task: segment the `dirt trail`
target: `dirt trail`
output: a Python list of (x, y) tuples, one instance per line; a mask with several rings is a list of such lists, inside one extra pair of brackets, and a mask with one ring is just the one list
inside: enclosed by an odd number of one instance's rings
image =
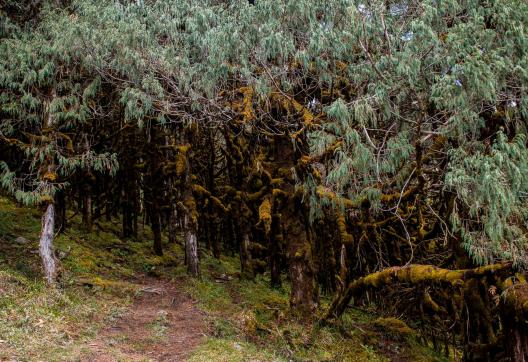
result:
[(191, 298), (175, 283), (148, 278), (141, 281), (142, 290), (127, 313), (114, 324), (101, 332), (94, 341), (89, 344), (90, 350), (81, 360), (88, 362), (133, 361), (185, 361), (189, 355), (204, 338), (205, 325), (203, 313), (196, 308)]

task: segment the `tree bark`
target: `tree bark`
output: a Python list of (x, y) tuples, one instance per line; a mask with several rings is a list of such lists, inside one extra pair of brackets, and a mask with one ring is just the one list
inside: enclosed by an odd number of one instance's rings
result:
[(271, 282), (271, 286), (276, 288), (282, 286), (281, 277), (281, 259), (280, 246), (283, 237), (280, 222), (280, 218), (274, 215), (272, 221), (271, 233), (270, 238), (270, 253), (269, 258)]
[(89, 232), (92, 228), (92, 199), (90, 193), (89, 195), (89, 191), (85, 190), (85, 194), (83, 197), (83, 216), (82, 220), (85, 230)]
[(193, 229), (188, 220), (186, 215), (185, 220), (185, 244), (187, 267), (188, 273), (196, 277), (200, 275), (199, 263), (198, 252), (198, 246), (196, 233)]
[(56, 201), (55, 206), (56, 204), (55, 217), (55, 229), (57, 229), (57, 232), (62, 233), (66, 230), (67, 225), (66, 208), (66, 201), (65, 194), (64, 190), (61, 190), (56, 193)]
[(212, 230), (211, 239), (213, 254), (213, 256), (217, 259), (219, 259), (221, 254), (220, 243), (218, 232), (218, 227), (217, 223), (214, 219), (212, 222), (211, 229)]
[(151, 217), (151, 225), (154, 236), (153, 248), (156, 255), (161, 256), (163, 255), (163, 252), (161, 234), (160, 213), (156, 210), (157, 211), (153, 211)]
[(295, 202), (287, 209), (294, 212), (290, 216), (285, 224), (286, 234), (289, 239), (288, 242), (289, 248), (288, 252), (289, 256), (289, 271), (291, 283), (290, 306), (293, 312), (303, 317), (307, 317), (312, 314), (315, 309), (315, 282), (312, 255), (312, 248), (308, 233), (304, 215), (300, 211), (302, 206)]
[(240, 250), (241, 272), (241, 277), (247, 279), (253, 279), (254, 274), (251, 255), (250, 248), (250, 240), (248, 232), (244, 232), (240, 241), (239, 240), (240, 246)]
[(524, 362), (528, 361), (528, 328), (527, 324), (528, 320), (528, 284), (524, 283), (519, 283), (511, 286), (504, 291), (501, 315), (504, 328), (505, 342), (505, 348), (507, 356), (514, 362)]
[(177, 241), (177, 229), (178, 231), (177, 222), (178, 220), (177, 209), (173, 204), (171, 207), (168, 224), (168, 239), (169, 243), (176, 243)]
[(528, 332), (525, 327), (519, 326), (515, 328), (511, 329), (506, 332), (507, 338), (506, 337), (507, 349), (507, 353), (514, 362), (524, 362), (528, 361)]
[(53, 203), (49, 203), (42, 218), (42, 228), (39, 246), (39, 252), (42, 260), (46, 282), (50, 285), (54, 285), (57, 272), (56, 269), (56, 261), (53, 252), (54, 225), (55, 211)]

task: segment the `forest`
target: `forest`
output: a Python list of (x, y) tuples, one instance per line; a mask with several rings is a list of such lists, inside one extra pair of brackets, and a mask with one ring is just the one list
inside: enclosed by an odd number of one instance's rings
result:
[[(71, 276), (87, 262), (82, 254), (74, 254), (76, 243), (106, 231), (115, 242), (107, 245), (92, 243), (94, 264), (116, 271), (116, 254), (128, 264), (145, 254), (151, 260), (178, 260), (181, 278), (196, 286), (211, 278), (212, 266), (229, 259), (232, 272), (219, 273), (211, 285), (238, 283), (259, 295), (236, 294), (237, 305), (284, 292), (286, 308), (274, 312), (281, 323), (334, 331), (335, 343), (344, 346), (366, 327), (354, 318), (356, 311), (369, 311), (385, 329), (412, 330), (415, 342), (442, 360), (469, 361), (528, 361), (528, 2), (521, 0), (1, 0), (0, 9), (0, 265), (0, 324), (8, 322), (8, 290), (16, 287), (5, 268), (39, 258), (32, 280), (57, 298), (75, 283), (93, 292), (98, 283)], [(272, 360), (306, 361), (361, 360), (350, 357), (303, 357), (289, 333), (264, 325), (255, 305), (245, 311), (258, 315), (249, 329), (260, 335), (260, 347), (274, 336), (285, 343)], [(22, 215), (36, 215), (34, 243), (13, 250), (12, 240), (21, 233), (26, 216), (7, 218), (11, 208)], [(69, 360), (59, 357), (19, 358), (0, 353), (0, 360)], [(0, 349), (10, 347), (10, 333), (0, 325)], [(194, 360), (251, 360), (244, 357), (203, 356)], [(156, 278), (174, 278), (177, 272), (166, 272)], [(388, 360), (419, 360), (388, 355)]]

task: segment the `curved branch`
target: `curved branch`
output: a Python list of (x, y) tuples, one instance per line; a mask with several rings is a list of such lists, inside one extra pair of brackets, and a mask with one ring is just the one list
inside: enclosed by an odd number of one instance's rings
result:
[(404, 283), (417, 284), (426, 282), (429, 283), (450, 283), (454, 285), (462, 283), (466, 280), (483, 276), (493, 274), (499, 271), (511, 268), (511, 263), (499, 263), (471, 269), (452, 270), (440, 268), (430, 265), (419, 265), (413, 264), (401, 267), (397, 266), (388, 268), (368, 275), (360, 278), (350, 283), (345, 291), (342, 295), (335, 298), (324, 317), (325, 320), (339, 317), (343, 313), (353, 296), (356, 296), (368, 289), (377, 288), (396, 283)]

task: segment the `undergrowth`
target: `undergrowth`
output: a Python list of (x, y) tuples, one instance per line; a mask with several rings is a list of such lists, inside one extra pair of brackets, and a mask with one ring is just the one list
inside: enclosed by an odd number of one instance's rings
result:
[[(307, 324), (289, 317), (289, 286), (286, 279), (282, 288), (270, 288), (268, 275), (259, 275), (252, 281), (240, 280), (239, 260), (236, 256), (222, 256), (219, 261), (203, 250), (201, 263), (203, 275), (199, 280), (186, 277), (181, 245), (165, 243), (165, 255), (161, 258), (151, 252), (152, 235), (148, 228), (141, 229), (138, 240), (123, 240), (119, 238), (120, 226), (118, 222), (97, 221), (91, 233), (84, 231), (77, 216), (71, 215), (66, 232), (57, 236), (55, 245), (61, 268), (58, 288), (49, 288), (43, 283), (38, 252), (38, 237), (40, 229), (40, 210), (20, 207), (4, 198), (0, 198), (0, 360), (35, 361), (61, 361), (80, 360), (88, 345), (102, 328), (112, 324), (125, 314), (138, 290), (137, 275), (181, 279), (188, 292), (205, 312), (208, 326), (207, 337), (190, 358), (191, 362), (206, 361), (387, 361), (395, 358), (399, 360), (428, 361), (439, 360), (430, 350), (417, 344), (412, 331), (397, 338), (382, 332), (376, 326), (376, 317), (358, 309), (351, 309), (337, 325), (321, 326), (316, 323)], [(167, 328), (163, 314), (149, 326), (156, 338), (163, 339)]]
[[(200, 307), (208, 312), (210, 329), (208, 340), (190, 357), (192, 361), (387, 361), (395, 359), (413, 361), (432, 361), (443, 360), (429, 349), (418, 344), (413, 331), (409, 327), (406, 331), (381, 329), (376, 326), (377, 316), (358, 309), (352, 309), (346, 313), (337, 325), (321, 325), (289, 318), (289, 286), (286, 280), (281, 288), (270, 288), (270, 280), (267, 274), (257, 276), (254, 281), (240, 280), (239, 260), (236, 256), (230, 257), (222, 256), (219, 261), (206, 254), (202, 260), (204, 274), (201, 279), (189, 280), (188, 291), (199, 303)], [(328, 304), (330, 300), (323, 298), (322, 303)]]
[(111, 324), (125, 313), (137, 292), (139, 287), (135, 278), (138, 274), (161, 275), (174, 269), (178, 262), (176, 254), (177, 245), (169, 247), (164, 257), (155, 256), (151, 251), (149, 229), (142, 230), (139, 241), (123, 240), (119, 238), (119, 226), (111, 222), (97, 222), (91, 232), (84, 232), (79, 219), (73, 215), (65, 232), (58, 235), (55, 241), (56, 256), (60, 259), (59, 281), (56, 288), (47, 287), (42, 278), (38, 248), (41, 210), (17, 206), (12, 202), (0, 196), (0, 361), (63, 361), (78, 360), (86, 349), (86, 345), (94, 338), (100, 329)]

